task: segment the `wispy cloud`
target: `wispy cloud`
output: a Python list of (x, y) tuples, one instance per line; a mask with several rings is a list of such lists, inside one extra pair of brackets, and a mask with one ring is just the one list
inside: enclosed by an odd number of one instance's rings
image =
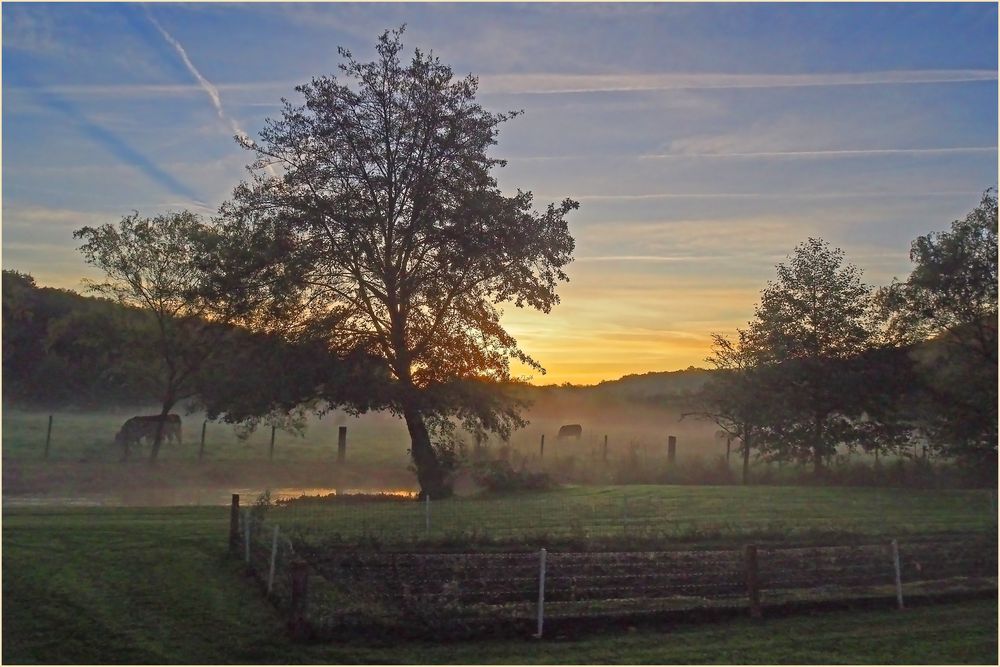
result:
[[(693, 193), (672, 192), (629, 194), (593, 194), (575, 195), (574, 199), (582, 201), (649, 200), (676, 199), (819, 199), (895, 198), (943, 197), (966, 196), (980, 194), (977, 190), (948, 190), (946, 191), (920, 191), (908, 192), (868, 191), (843, 192), (831, 191), (803, 192), (755, 192), (733, 193)], [(537, 199), (542, 200), (558, 198), (554, 195), (538, 194)]]
[[(892, 85), (949, 84), (995, 81), (999, 78), (997, 70), (912, 70), (847, 73), (800, 74), (656, 73), (588, 74), (550, 74), (540, 73), (479, 75), (480, 91), (486, 94), (541, 94), (707, 90), (723, 89)], [(195, 94), (203, 91), (221, 102), (220, 93), (254, 93), (285, 94), (305, 80), (279, 80), (214, 84), (207, 81), (193, 65), (181, 46), (157, 24), (158, 28), (171, 45), (181, 53), (185, 63), (198, 80), (198, 84), (67, 84), (46, 88), (59, 94), (77, 96), (170, 96)]]
[(597, 255), (593, 256), (578, 256), (573, 259), (577, 262), (698, 262), (710, 259), (727, 259), (729, 256), (694, 256), (666, 255)]
[(829, 159), (861, 157), (898, 156), (911, 156), (916, 157), (942, 155), (988, 154), (998, 152), (998, 145), (984, 146), (914, 148), (873, 148), (801, 150), (745, 151), (684, 151), (642, 154), (617, 153), (548, 155), (526, 155), (504, 157), (509, 162), (553, 162), (557, 161), (606, 160), (667, 160), (729, 158), (752, 158), (761, 159), (780, 158)]
[(615, 74), (544, 74), (540, 73), (484, 75), (480, 77), (481, 91), (488, 93), (546, 94), (672, 90), (809, 87), (876, 85), (902, 85), (956, 83), (998, 80), (997, 70), (962, 69), (958, 70), (910, 70), (842, 73), (773, 74), (682, 73)]
[(943, 147), (929, 148), (894, 148), (803, 150), (733, 152), (682, 152), (640, 155), (640, 159), (675, 159), (698, 158), (749, 158), (756, 159), (779, 158), (801, 158), (810, 159), (897, 156), (927, 156), (957, 154), (995, 153), (999, 147), (995, 146)]
[(64, 116), (91, 140), (100, 145), (117, 158), (137, 169), (151, 180), (176, 195), (200, 203), (204, 202), (193, 190), (139, 151), (124, 139), (101, 125), (91, 120), (69, 101), (51, 91), (32, 89), (31, 95), (37, 103), (46, 109)]

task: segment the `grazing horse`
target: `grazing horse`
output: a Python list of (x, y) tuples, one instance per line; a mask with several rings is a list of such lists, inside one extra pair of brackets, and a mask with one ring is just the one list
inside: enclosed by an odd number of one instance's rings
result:
[[(124, 456), (128, 457), (128, 449), (131, 444), (138, 444), (140, 439), (145, 438), (151, 442), (155, 440), (158, 425), (162, 419), (160, 415), (152, 416), (136, 416), (126, 421), (115, 436), (115, 444), (125, 447)], [(166, 440), (175, 440), (182, 444), (181, 420), (178, 414), (167, 414), (163, 421), (162, 437)]]
[(557, 439), (563, 439), (572, 437), (579, 440), (582, 435), (582, 426), (578, 424), (572, 424), (560, 427), (557, 437)]

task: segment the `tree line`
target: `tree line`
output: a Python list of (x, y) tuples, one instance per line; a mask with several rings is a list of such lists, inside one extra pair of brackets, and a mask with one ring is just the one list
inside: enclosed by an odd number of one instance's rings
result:
[[(502, 126), (521, 112), (493, 113), (478, 105), (476, 77), (457, 78), (437, 57), (418, 50), (405, 60), (401, 28), (381, 34), (373, 62), (361, 62), (342, 48), (340, 71), (295, 88), (303, 104), (287, 102), (256, 139), (236, 138), (254, 157), (249, 176), (210, 220), (186, 211), (143, 217), (137, 211), (116, 223), (76, 230), (84, 260), (105, 272), (106, 280), (88, 286), (102, 298), (81, 306), (70, 293), (38, 290), (24, 274), (4, 272), (4, 393), (39, 398), (55, 385), (66, 398), (90, 395), (157, 397), (164, 416), (181, 402), (198, 402), (210, 416), (241, 423), (292, 423), (306, 411), (386, 409), (406, 420), (413, 464), (422, 492), (435, 499), (449, 495), (461, 427), (478, 439), (490, 431), (505, 439), (524, 423), (510, 368), (512, 360), (544, 372), (500, 323), (505, 306), (550, 311), (575, 247), (566, 219), (579, 205), (569, 198), (537, 210), (530, 191), (503, 194), (494, 175), (505, 163), (489, 154)], [(911, 254), (917, 266), (908, 280), (875, 292), (840, 252), (813, 238), (798, 248), (764, 291), (752, 322), (732, 339), (717, 334), (710, 362), (717, 370), (699, 411), (737, 438), (745, 454), (812, 463), (819, 476), (836, 447), (893, 449), (922, 432), (941, 450), (969, 461), (996, 461), (996, 198), (988, 192), (979, 208), (950, 232), (918, 238)], [(155, 462), (162, 434), (158, 433), (150, 457)]]
[(709, 364), (718, 371), (702, 393), (698, 415), (715, 421), (737, 444), (743, 456), (743, 479), (747, 482), (751, 457), (810, 465), (820, 479), (837, 452), (910, 454), (918, 441), (922, 451), (949, 458), (980, 473), (983, 479), (995, 480), (997, 470), (997, 192), (987, 190), (978, 206), (946, 231), (927, 234), (912, 241), (910, 256), (913, 268), (908, 278), (877, 289), (862, 282), (860, 269), (846, 261), (845, 254), (819, 239), (810, 239), (798, 246), (763, 290), (752, 320), (732, 336), (715, 334)]

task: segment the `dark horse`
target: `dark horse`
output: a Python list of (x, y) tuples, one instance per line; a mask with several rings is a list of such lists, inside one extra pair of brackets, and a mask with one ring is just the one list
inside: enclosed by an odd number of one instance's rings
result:
[[(155, 439), (158, 426), (161, 420), (161, 415), (136, 416), (126, 421), (115, 436), (115, 443), (124, 448), (123, 459), (128, 457), (129, 449), (132, 444), (138, 445), (139, 441), (144, 438), (151, 442)], [(182, 444), (181, 418), (176, 414), (168, 414), (163, 420), (162, 436), (164, 440), (175, 440)]]
[(560, 427), (557, 437), (559, 439), (569, 438), (572, 437), (578, 439), (582, 436), (582, 426), (578, 424), (572, 424)]

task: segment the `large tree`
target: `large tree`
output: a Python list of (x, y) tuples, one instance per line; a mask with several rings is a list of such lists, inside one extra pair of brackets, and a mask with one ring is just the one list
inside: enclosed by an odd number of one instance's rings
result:
[(891, 330), (900, 342), (916, 346), (923, 382), (923, 399), (915, 407), (933, 448), (978, 466), (989, 463), (995, 477), (997, 450), (997, 417), (998, 217), (997, 199), (995, 190), (987, 190), (976, 208), (963, 218), (952, 222), (950, 231), (929, 233), (913, 241), (909, 255), (914, 267), (906, 282), (895, 281), (879, 295), (891, 316)]
[(147, 326), (138, 328), (128, 344), (133, 358), (148, 350), (153, 374), (158, 385), (161, 415), (150, 457), (151, 463), (157, 460), (163, 433), (163, 419), (178, 402), (196, 395), (196, 375), (226, 335), (224, 303), (208, 298), (206, 291), (206, 267), (216, 242), (214, 231), (195, 214), (185, 211), (146, 218), (134, 212), (116, 224), (109, 223), (96, 227), (86, 226), (74, 232), (74, 237), (83, 240), (80, 250), (87, 262), (103, 270), (108, 278), (102, 283), (89, 283), (90, 290), (115, 299), (120, 303), (145, 315)]
[(476, 102), (477, 78), (458, 78), (436, 57), (418, 50), (404, 63), (400, 29), (381, 35), (374, 62), (360, 62), (343, 48), (339, 75), (318, 77), (296, 89), (305, 99), (298, 107), (286, 101), (280, 118), (268, 121), (257, 142), (241, 142), (257, 156), (255, 178), (238, 186), (222, 213), (233, 243), (219, 283), (230, 299), (243, 303), (249, 323), (283, 331), (288, 336), (320, 337), (336, 354), (365, 354), (383, 363), (386, 377), (376, 396), (362, 401), (400, 413), (410, 432), (412, 457), (422, 492), (436, 498), (450, 494), (450, 485), (431, 436), (459, 419), (469, 429), (498, 431), (503, 437), (522, 423), (515, 404), (497, 398), (489, 388), (509, 378), (512, 359), (540, 369), (500, 323), (504, 303), (548, 312), (558, 300), (555, 290), (574, 247), (564, 216), (579, 205), (570, 199), (536, 213), (530, 192), (503, 195), (492, 173), (505, 162), (487, 155), (503, 123), (517, 114), (488, 112)]
[(823, 476), (826, 461), (835, 453), (838, 445), (858, 446), (870, 436), (870, 429), (865, 427), (869, 391), (862, 359), (880, 344), (880, 333), (871, 288), (862, 282), (860, 269), (845, 262), (843, 251), (831, 247), (820, 239), (811, 238), (798, 246), (787, 262), (777, 264), (777, 279), (769, 282), (762, 293), (751, 329), (762, 350), (763, 361), (780, 367), (782, 381), (772, 383), (773, 399), (783, 403), (782, 418), (771, 422), (765, 444), (778, 457), (812, 462), (816, 476)]

